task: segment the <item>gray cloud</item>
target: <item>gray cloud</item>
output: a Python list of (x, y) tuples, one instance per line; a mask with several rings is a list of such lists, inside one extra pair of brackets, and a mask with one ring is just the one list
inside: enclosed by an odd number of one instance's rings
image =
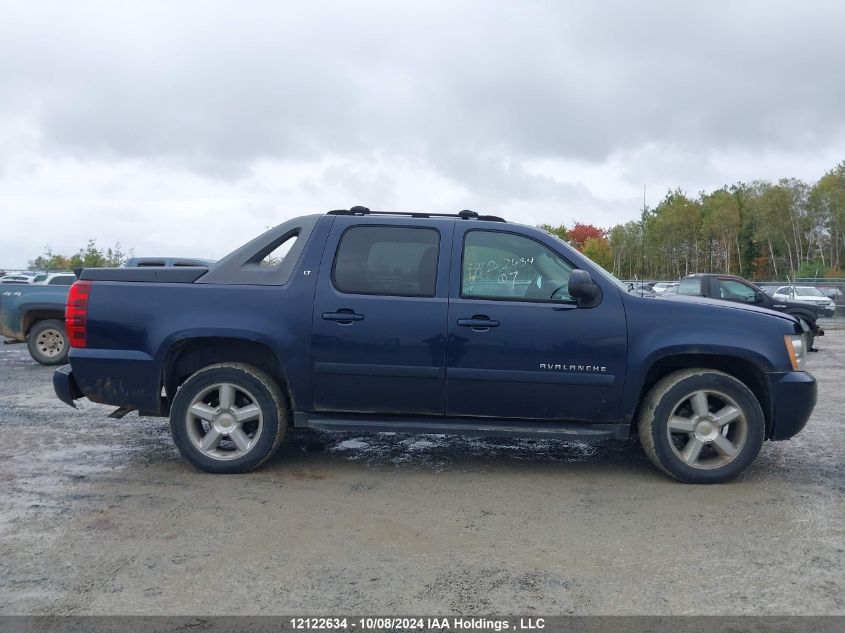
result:
[[(688, 184), (698, 156), (708, 180), (692, 184), (695, 190), (723, 177), (706, 157), (740, 154), (822, 155), (843, 153), (845, 86), (839, 66), (845, 55), (845, 6), (840, 2), (589, 2), (309, 2), (295, 3), (198, 2), (81, 3), (37, 2), (0, 4), (0, 117), (26, 127), (26, 134), (0, 137), (0, 168), (37, 169), (39, 158), (71, 159), (90, 166), (131, 161), (224, 182), (244, 183), (257, 163), (314, 164), (334, 156), (337, 164), (298, 183), (300, 193), (329, 185), (388, 201), (407, 199), (389, 165), (403, 162), (435, 174), (481, 201), (516, 207), (519, 202), (593, 204), (602, 217), (613, 217), (608, 200), (630, 200), (631, 191), (600, 194), (567, 174), (539, 175), (526, 168), (531, 161), (551, 159), (599, 166), (637, 157), (656, 161), (619, 167), (619, 178), (639, 187), (641, 182)], [(683, 157), (673, 174), (673, 156)]]
[(788, 148), (822, 141), (841, 128), (845, 83), (831, 61), (845, 58), (845, 42), (839, 30), (845, 16), (841, 3), (793, 3), (777, 11), (771, 3), (584, 3), (424, 3), (414, 8), (402, 3), (304, 3), (299, 5), (201, 3), (60, 5), (38, 6), (3, 21), (0, 54), (10, 107), (32, 113), (47, 145), (70, 151), (137, 157), (174, 156), (201, 170), (218, 163), (237, 165), (258, 157), (311, 158), (326, 153), (386, 151), (399, 155), (421, 155), (437, 165), (443, 153), (563, 156), (600, 160), (612, 152), (651, 141), (706, 148), (752, 143)]

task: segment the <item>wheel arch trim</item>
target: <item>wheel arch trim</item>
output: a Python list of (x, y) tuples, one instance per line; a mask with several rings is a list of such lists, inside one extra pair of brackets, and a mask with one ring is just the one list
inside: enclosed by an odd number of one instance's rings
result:
[(699, 368), (721, 371), (734, 377), (751, 390), (761, 407), (766, 424), (766, 438), (771, 435), (774, 418), (774, 409), (767, 375), (773, 371), (771, 364), (765, 357), (750, 350), (730, 347), (720, 349), (711, 347), (706, 350), (692, 346), (678, 346), (654, 352), (642, 365), (640, 373), (634, 378), (626, 381), (626, 393), (622, 401), (633, 403), (633, 407), (624, 412), (624, 417), (631, 420), (632, 429), (635, 425), (644, 398), (653, 385), (664, 376), (677, 370)]
[[(218, 345), (223, 348), (245, 344), (260, 347), (273, 361), (275, 368), (255, 366), (268, 372), (277, 380), (284, 394), (293, 401), (287, 369), (283, 359), (276, 351), (270, 338), (254, 331), (231, 329), (199, 329), (178, 332), (167, 338), (158, 349), (155, 358), (161, 369), (161, 383), (165, 388), (168, 401), (172, 402), (176, 386), (173, 382), (179, 378), (173, 374), (174, 367), (184, 352), (190, 353), (191, 345), (207, 340), (211, 346)], [(238, 362), (250, 364), (248, 358), (220, 358), (211, 360), (210, 364), (222, 362)]]

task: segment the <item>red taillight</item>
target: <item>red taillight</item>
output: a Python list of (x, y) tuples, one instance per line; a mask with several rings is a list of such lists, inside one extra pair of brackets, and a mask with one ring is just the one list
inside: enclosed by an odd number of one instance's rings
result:
[(90, 281), (76, 281), (71, 287), (68, 295), (65, 314), (66, 331), (72, 348), (84, 348), (87, 344), (87, 309), (92, 285)]

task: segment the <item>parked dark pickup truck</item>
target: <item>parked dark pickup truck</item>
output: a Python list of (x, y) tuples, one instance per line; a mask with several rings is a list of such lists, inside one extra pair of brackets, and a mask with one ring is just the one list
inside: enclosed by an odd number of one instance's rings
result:
[(0, 284), (0, 335), (9, 339), (13, 342), (26, 342), (30, 353), (34, 360), (45, 365), (57, 365), (66, 363), (69, 349), (69, 345), (65, 332), (65, 307), (70, 285), (60, 284)]
[[(804, 428), (816, 401), (816, 381), (806, 370), (807, 350), (798, 320), (777, 312), (700, 298), (665, 301), (640, 297), (567, 244), (541, 230), (466, 211), (456, 215), (377, 213), (359, 207), (293, 219), (263, 234), (207, 269), (85, 269), (69, 296), (67, 327), (71, 343), (70, 365), (54, 373), (55, 392), (68, 405), (81, 397), (149, 415), (168, 416), (178, 450), (195, 466), (214, 473), (244, 472), (262, 464), (276, 451), (290, 426), (345, 430), (472, 434), (592, 440), (638, 436), (652, 461), (670, 475), (687, 482), (718, 483), (738, 475), (754, 460), (764, 439), (785, 440)], [(273, 266), (262, 265), (270, 254), (287, 251)]]
[(753, 305), (785, 313), (795, 317), (807, 324), (808, 349), (813, 350), (815, 337), (824, 335), (824, 331), (817, 325), (818, 307), (805, 302), (780, 300), (769, 295), (757, 286), (740, 277), (724, 274), (709, 274), (695, 273), (684, 278), (680, 281), (677, 291), (678, 295), (700, 296)]

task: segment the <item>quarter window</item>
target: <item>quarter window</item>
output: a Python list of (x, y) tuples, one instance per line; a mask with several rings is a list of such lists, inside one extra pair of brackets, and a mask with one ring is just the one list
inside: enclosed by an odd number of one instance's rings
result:
[(361, 226), (348, 229), (341, 238), (333, 269), (333, 283), (338, 290), (345, 293), (382, 295), (431, 297), (435, 295), (440, 239), (439, 232), (433, 229), (422, 228), (379, 226)]
[(682, 279), (679, 283), (677, 292), (682, 295), (701, 296), (701, 279), (693, 277), (693, 278)]
[(525, 237), (509, 233), (494, 231), (472, 230), (465, 234), (462, 264), (461, 296), (469, 298), (503, 299), (533, 301), (575, 302), (568, 292), (569, 276), (574, 267), (541, 243)]

